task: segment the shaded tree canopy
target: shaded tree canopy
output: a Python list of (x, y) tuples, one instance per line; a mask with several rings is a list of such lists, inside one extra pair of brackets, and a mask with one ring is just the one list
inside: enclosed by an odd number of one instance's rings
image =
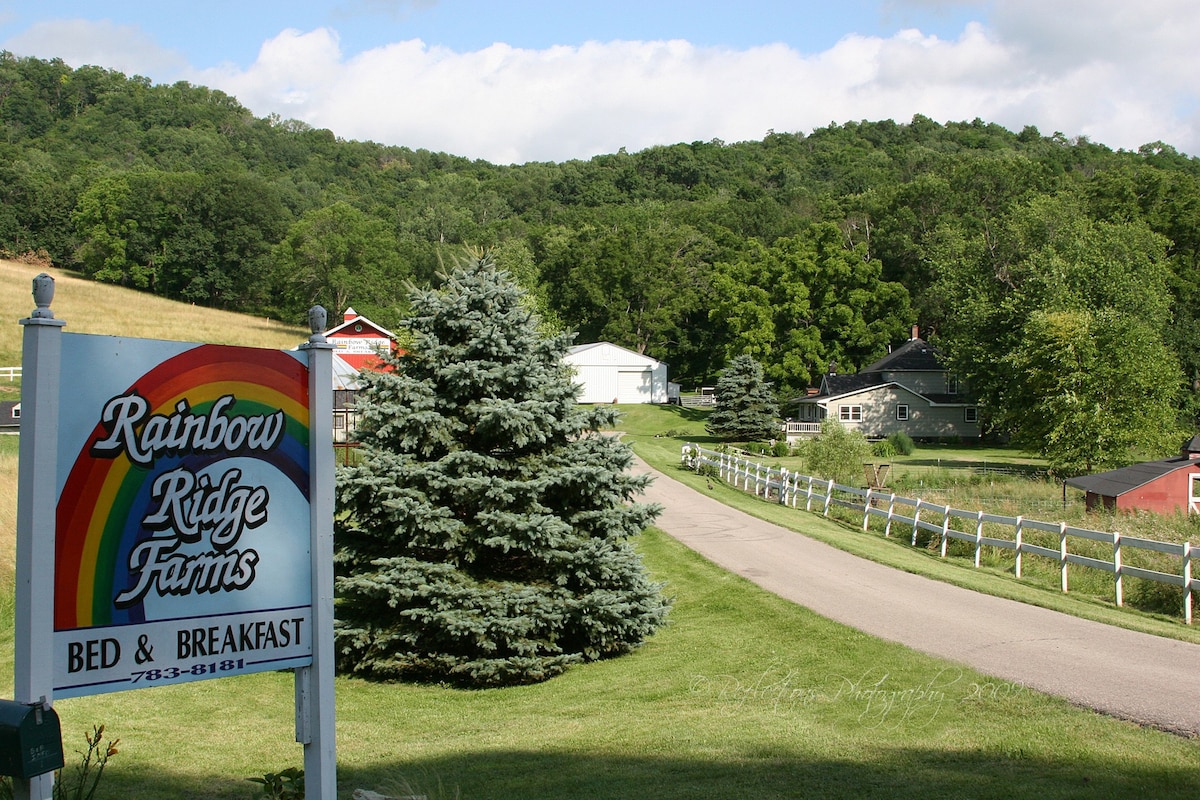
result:
[[(907, 121), (847, 121), (804, 132), (771, 132), (758, 141), (677, 143), (553, 164), (496, 165), (429, 150), (342, 140), (333, 132), (275, 116), (256, 118), (232, 96), (188, 83), (153, 85), (143, 77), (0, 53), (0, 254), (30, 258), (165, 297), (298, 321), (314, 297), (336, 306), (345, 301), (393, 329), (406, 312), (409, 284), (430, 287), (465, 244), (493, 249), (554, 323), (588, 341), (608, 340), (670, 364), (672, 379), (686, 386), (709, 385), (737, 354), (753, 355), (782, 395), (798, 394), (835, 360), (846, 370), (871, 362), (904, 340), (915, 322), (982, 394), (981, 413), (996, 432), (1019, 435), (1027, 397), (1007, 391), (1033, 313), (1086, 311), (1099, 321), (1113, 308), (1135, 309), (1176, 362), (1174, 406), (1193, 427), (1200, 416), (1200, 250), (1200, 161), (1158, 141), (1129, 152), (1027, 126), (1015, 132), (979, 119), (940, 123), (920, 114)], [(329, 253), (315, 246), (328, 231)]]

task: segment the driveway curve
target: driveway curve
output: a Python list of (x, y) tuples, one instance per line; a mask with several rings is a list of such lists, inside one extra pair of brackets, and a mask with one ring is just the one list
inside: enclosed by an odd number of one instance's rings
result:
[(1187, 736), (1200, 736), (1200, 645), (1139, 633), (956, 587), (871, 562), (733, 509), (653, 469), (639, 458), (633, 469), (656, 477), (643, 498), (665, 507), (655, 525), (720, 566), (749, 579), (765, 589), (838, 622), (883, 639), (971, 667), (983, 673), (1045, 692), (1106, 714)]

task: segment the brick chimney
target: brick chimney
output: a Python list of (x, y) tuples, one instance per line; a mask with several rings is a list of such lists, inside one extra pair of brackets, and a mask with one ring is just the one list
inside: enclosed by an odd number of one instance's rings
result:
[(915, 340), (919, 338), (919, 327), (917, 324), (913, 324), (911, 328), (911, 335), (910, 340)]

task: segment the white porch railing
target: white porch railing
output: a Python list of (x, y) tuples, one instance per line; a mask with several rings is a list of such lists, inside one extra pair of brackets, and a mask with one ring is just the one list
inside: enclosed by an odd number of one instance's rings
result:
[[(1181, 588), (1184, 623), (1192, 625), (1193, 611), (1192, 547), (1190, 542), (1176, 544), (1075, 527), (1059, 522), (1049, 522), (956, 509), (879, 490), (844, 486), (831, 481), (771, 467), (731, 454), (715, 452), (690, 443), (682, 448), (682, 463), (690, 469), (714, 468), (721, 480), (758, 496), (795, 508), (799, 507), (828, 516), (831, 508), (837, 506), (862, 512), (862, 530), (868, 530), (872, 516), (884, 520), (884, 536), (891, 537), (896, 526), (902, 526), (914, 547), (922, 530), (939, 538), (941, 556), (945, 559), (950, 540), (960, 540), (974, 545), (974, 567), (980, 567), (982, 549), (986, 546), (1010, 550), (1015, 553), (1015, 577), (1021, 578), (1025, 554), (1048, 558), (1059, 564), (1061, 592), (1069, 592), (1069, 565), (1074, 565), (1108, 572), (1114, 576), (1115, 605), (1124, 605), (1124, 577), (1135, 577)], [(1180, 573), (1169, 573), (1129, 566), (1122, 561), (1126, 547), (1158, 552), (1180, 559)], [(1102, 542), (1112, 547), (1112, 561), (1069, 552), (1070, 538)], [(1058, 534), (1058, 547), (1053, 549), (1024, 541), (1027, 530)], [(994, 535), (997, 530), (1012, 529), (1011, 538)]]

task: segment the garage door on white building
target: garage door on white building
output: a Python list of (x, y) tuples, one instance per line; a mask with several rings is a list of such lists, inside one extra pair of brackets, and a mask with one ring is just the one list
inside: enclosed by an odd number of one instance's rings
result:
[(648, 369), (636, 371), (618, 371), (618, 396), (621, 403), (651, 403), (652, 383), (653, 373)]

